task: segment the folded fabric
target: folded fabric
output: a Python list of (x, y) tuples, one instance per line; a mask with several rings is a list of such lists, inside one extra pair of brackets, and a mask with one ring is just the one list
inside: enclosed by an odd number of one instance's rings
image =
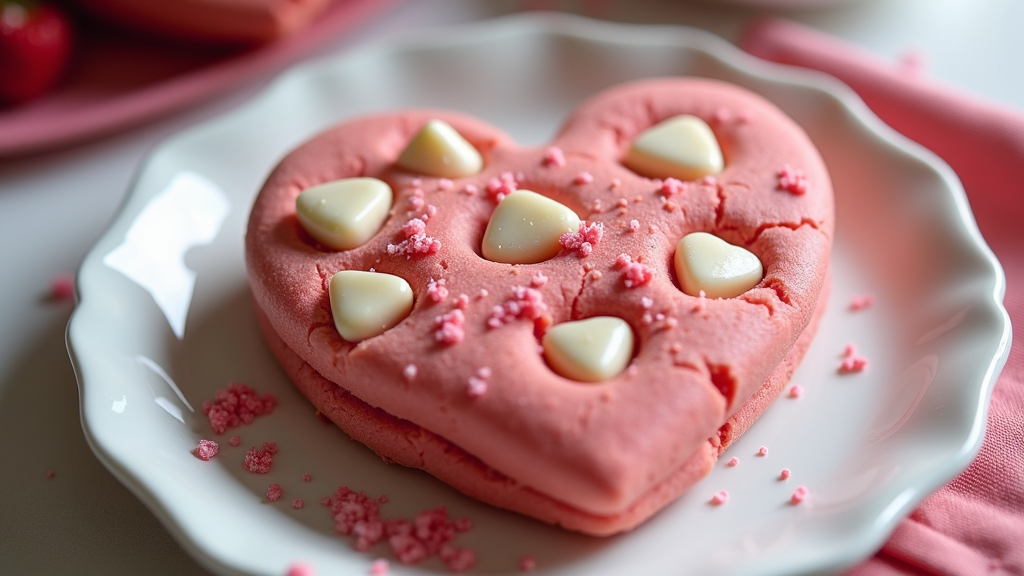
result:
[[(767, 19), (750, 26), (739, 43), (743, 49), (766, 60), (818, 70), (833, 75), (853, 88), (880, 118), (901, 133), (937, 153), (956, 171), (964, 186), (981, 232), (1004, 267), (1008, 283), (1004, 302), (1014, 326), (1024, 324), (1024, 111), (985, 101), (930, 80), (910, 68), (893, 65), (832, 37), (785, 20)], [(1024, 574), (1024, 347), (1018, 339), (994, 388), (983, 445), (977, 458), (962, 474), (925, 500), (897, 529), (876, 556), (851, 570), (851, 575), (926, 574), (945, 575)]]

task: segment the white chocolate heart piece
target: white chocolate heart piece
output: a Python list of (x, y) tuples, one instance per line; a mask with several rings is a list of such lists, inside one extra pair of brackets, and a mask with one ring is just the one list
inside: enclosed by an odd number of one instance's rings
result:
[(350, 270), (337, 272), (332, 278), (330, 284), (330, 301), (335, 326), (341, 337), (350, 342), (357, 342), (381, 334), (401, 321), (410, 313), (413, 305), (413, 292), (408, 283), (402, 278), (389, 274)]
[(701, 119), (692, 115), (683, 114), (667, 119), (639, 134), (633, 142), (624, 160), (624, 164), (638, 174), (652, 178), (666, 178), (671, 177), (683, 180), (695, 180), (703, 177), (720, 173), (724, 165), (722, 153), (716, 137), (708, 125)]
[(337, 180), (317, 185), (304, 190), (296, 199), (296, 214), (303, 228), (318, 241), (335, 250), (348, 250), (361, 246), (378, 232), (387, 218), (392, 206), (393, 194), (389, 185), (375, 178), (361, 177)]
[(483, 166), (483, 161), (479, 152), (449, 124), (437, 119), (430, 119), (412, 139), (397, 159), (397, 164), (403, 168), (412, 172), (428, 176), (450, 178), (459, 178), (479, 173)]
[(715, 236), (704, 232), (696, 232), (684, 236), (677, 244), (674, 259), (676, 275), (683, 292), (692, 296), (698, 296), (702, 290), (708, 298), (725, 298), (738, 296), (757, 285), (763, 277), (763, 268), (759, 259), (751, 252), (741, 247), (733, 245)]
[(481, 249), (484, 258), (496, 262), (519, 264), (535, 263), (550, 259), (560, 251), (561, 245), (559, 239), (562, 234), (578, 231), (580, 222), (577, 214), (563, 204), (531, 191), (520, 189), (510, 194), (499, 203), (493, 212), (484, 234)]
[(543, 337), (542, 342), (545, 358), (553, 370), (564, 377), (583, 382), (598, 382), (614, 377), (626, 368), (632, 355), (634, 340), (633, 332), (626, 322), (616, 317), (600, 316), (578, 321), (569, 321), (551, 327)]

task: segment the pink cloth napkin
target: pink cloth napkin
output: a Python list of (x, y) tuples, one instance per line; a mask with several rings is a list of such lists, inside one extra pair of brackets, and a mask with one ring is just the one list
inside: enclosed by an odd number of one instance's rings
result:
[[(911, 66), (894, 66), (837, 39), (787, 21), (770, 18), (752, 25), (741, 41), (741, 48), (764, 59), (826, 72), (849, 84), (884, 122), (941, 156), (960, 176), (982, 233), (1004, 267), (1008, 281), (1004, 302), (1014, 326), (1024, 326), (1024, 111), (990, 103), (926, 79)], [(930, 574), (941, 575), (1024, 574), (1024, 343), (1019, 336), (1012, 346), (1007, 363), (995, 386), (988, 417), (986, 436), (980, 454), (965, 472), (925, 500), (895, 531), (891, 538), (875, 556), (852, 570), (850, 575)]]

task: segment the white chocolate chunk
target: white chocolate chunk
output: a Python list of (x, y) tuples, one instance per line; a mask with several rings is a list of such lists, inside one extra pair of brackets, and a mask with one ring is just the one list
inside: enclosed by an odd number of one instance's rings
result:
[(704, 232), (696, 232), (684, 236), (677, 244), (674, 259), (676, 275), (683, 292), (695, 297), (703, 290), (706, 296), (712, 298), (726, 298), (738, 296), (757, 285), (763, 277), (763, 268), (759, 259), (751, 252), (741, 247), (733, 245), (715, 236)]
[(598, 382), (614, 377), (626, 368), (632, 355), (634, 340), (633, 332), (626, 322), (616, 317), (600, 316), (578, 321), (569, 321), (551, 327), (543, 337), (542, 342), (545, 357), (553, 370), (564, 377), (583, 382)]
[(481, 248), (484, 258), (496, 262), (516, 264), (535, 263), (550, 259), (561, 250), (559, 239), (562, 234), (578, 231), (580, 221), (576, 213), (564, 205), (532, 191), (520, 189), (510, 194), (501, 201), (493, 212), (485, 232)]
[(381, 334), (401, 321), (410, 313), (413, 305), (413, 291), (404, 279), (390, 274), (348, 270), (337, 272), (332, 278), (330, 284), (330, 301), (335, 326), (341, 337), (350, 342), (357, 342)]
[(393, 194), (389, 185), (375, 178), (360, 177), (331, 181), (308, 188), (296, 197), (296, 214), (303, 228), (318, 241), (335, 250), (348, 250), (363, 245), (378, 232), (387, 218), (392, 206)]
[(483, 161), (479, 152), (449, 124), (437, 119), (430, 119), (412, 139), (398, 157), (397, 164), (403, 168), (412, 172), (429, 176), (449, 178), (459, 178), (479, 173), (483, 166)]
[(703, 177), (720, 173), (724, 165), (722, 153), (716, 137), (709, 126), (701, 119), (695, 116), (683, 114), (668, 119), (644, 131), (636, 137), (627, 153), (624, 162), (629, 168), (641, 175), (653, 178), (666, 178), (671, 177), (683, 180), (695, 180)]

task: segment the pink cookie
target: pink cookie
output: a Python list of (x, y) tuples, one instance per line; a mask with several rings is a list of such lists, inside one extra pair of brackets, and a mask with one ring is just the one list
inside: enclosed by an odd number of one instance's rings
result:
[[(803, 131), (769, 103), (738, 87), (706, 80), (662, 79), (624, 85), (602, 93), (579, 107), (550, 145), (522, 149), (494, 127), (452, 112), (415, 110), (354, 120), (323, 133), (287, 156), (269, 177), (252, 210), (246, 241), (247, 264), (258, 315), (266, 340), (298, 388), (327, 416), (386, 460), (421, 468), (473, 497), (578, 531), (603, 535), (631, 529), (661, 509), (709, 471), (719, 455), (779, 395), (806, 351), (822, 313), (834, 219), (831, 185), (822, 160)], [(579, 231), (555, 257), (535, 264), (501, 264), (481, 257), (481, 241), (496, 204), (495, 190), (529, 189), (567, 206), (588, 224), (603, 224), (603, 236)], [(306, 233), (296, 216), (295, 197), (310, 186), (360, 175), (387, 181), (395, 194), (394, 206), (380, 231), (361, 246), (339, 252), (323, 246)], [(679, 113), (700, 117), (712, 128), (726, 167), (713, 177), (681, 183), (642, 177), (621, 163), (637, 134)], [(636, 338), (629, 369), (598, 383), (577, 382), (555, 373), (538, 350), (539, 339), (551, 325), (598, 316), (625, 319)], [(338, 270), (373, 270), (402, 277), (413, 288), (412, 313), (384, 333), (352, 344), (338, 335), (332, 316), (328, 284)], [(701, 298), (681, 291), (672, 264), (677, 241), (691, 232), (707, 232), (755, 254), (763, 266), (762, 281), (734, 298)], [(447, 122), (483, 155), (483, 171), (454, 181), (409, 173), (394, 163), (420, 128), (433, 117)], [(415, 229), (437, 245), (410, 256), (393, 248), (409, 235), (410, 218), (430, 212), (424, 226)]]

